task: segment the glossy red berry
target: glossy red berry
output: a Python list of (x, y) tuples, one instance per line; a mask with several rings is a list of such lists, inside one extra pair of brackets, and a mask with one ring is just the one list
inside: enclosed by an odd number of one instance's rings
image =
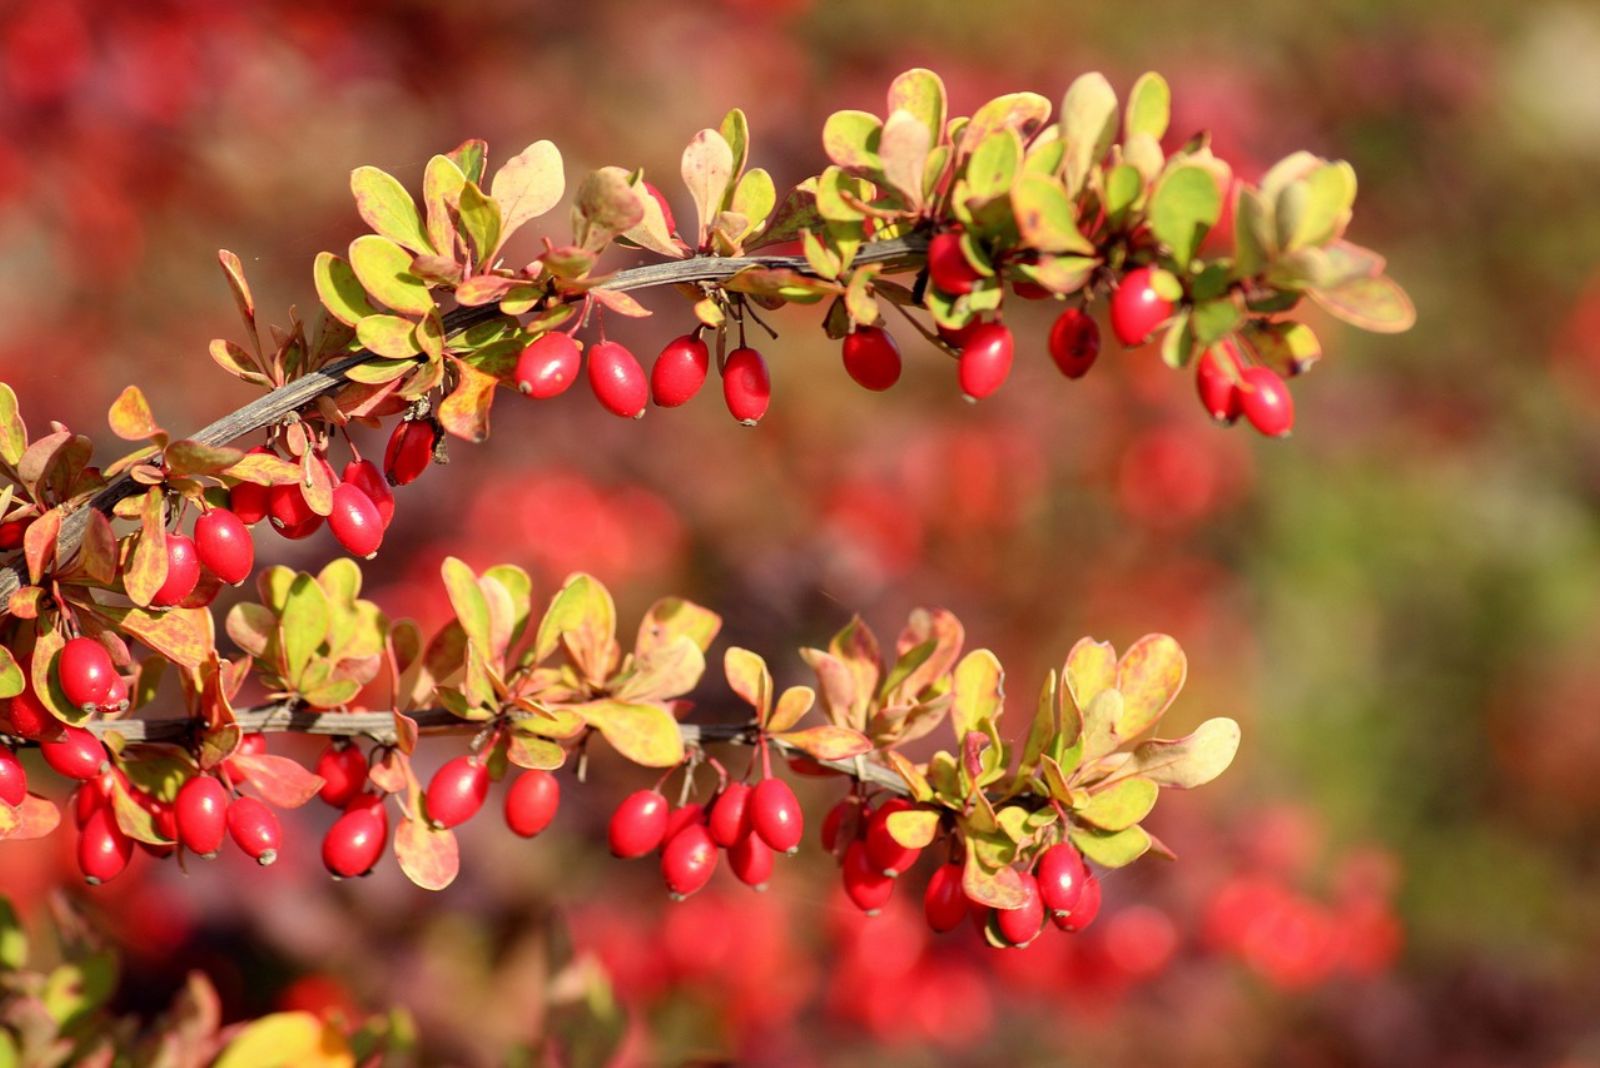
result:
[(94, 638), (77, 637), (66, 642), (57, 659), (57, 677), (62, 692), (71, 704), (81, 709), (99, 709), (111, 694), (116, 673), (112, 660), (104, 645)]
[(1071, 845), (1059, 844), (1048, 848), (1039, 858), (1034, 872), (1042, 903), (1053, 917), (1070, 913), (1081, 897), (1089, 872), (1079, 851)]
[(372, 461), (365, 459), (348, 463), (343, 471), (343, 481), (357, 487), (370, 499), (377, 511), (385, 532), (391, 524), (395, 513), (395, 498), (391, 487)]
[(228, 794), (220, 781), (209, 775), (196, 775), (185, 782), (179, 790), (174, 803), (177, 839), (185, 849), (204, 857), (214, 856), (220, 849), (227, 827)]
[(374, 866), (384, 851), (388, 830), (387, 816), (382, 796), (364, 793), (354, 801), (329, 829), (322, 842), (322, 858), (327, 869), (338, 878), (353, 878), (367, 874)]
[(1055, 294), (1049, 289), (1037, 283), (1024, 279), (1016, 279), (1012, 284), (1013, 289), (1017, 296), (1023, 299), (1035, 301), (1051, 299)]
[(560, 797), (559, 782), (549, 771), (534, 769), (524, 772), (516, 778), (507, 791), (505, 798), (505, 817), (508, 827), (520, 837), (534, 838), (548, 827), (558, 812)]
[(751, 833), (746, 835), (728, 849), (728, 860), (730, 869), (740, 881), (758, 890), (765, 890), (775, 866), (775, 854), (758, 835)]
[(1172, 315), (1175, 306), (1157, 291), (1154, 284), (1155, 269), (1148, 267), (1141, 267), (1128, 273), (1113, 293), (1110, 302), (1110, 319), (1113, 331), (1121, 344), (1130, 348), (1143, 344), (1157, 328)]
[(1244, 415), (1257, 431), (1268, 437), (1285, 437), (1292, 431), (1294, 420), (1293, 399), (1287, 384), (1277, 373), (1266, 367), (1257, 366), (1244, 370), (1239, 390), (1241, 407)]
[(996, 909), (994, 917), (997, 929), (1004, 940), (1015, 946), (1023, 946), (1029, 943), (1041, 932), (1045, 919), (1045, 911), (1037, 882), (1032, 874), (1027, 872), (1017, 872), (1026, 896), (1025, 904), (1015, 909)]
[(698, 803), (691, 803), (677, 808), (670, 812), (662, 839), (663, 843), (670, 842), (677, 834), (690, 825), (704, 825), (706, 821), (706, 808)]
[(723, 369), (723, 386), (724, 398), (730, 413), (742, 425), (755, 426), (767, 411), (771, 397), (771, 385), (766, 363), (758, 351), (748, 347), (740, 347), (729, 353)]
[(441, 766), (430, 781), (426, 794), (427, 813), (434, 824), (441, 827), (452, 828), (466, 822), (478, 812), (486, 799), (489, 786), (489, 775), (487, 767), (473, 756), (457, 756)]
[(820, 832), (821, 843), (825, 851), (832, 853), (836, 852), (839, 840), (839, 835), (845, 821), (859, 805), (855, 797), (847, 797), (833, 806), (824, 817)]
[(751, 824), (749, 806), (752, 789), (744, 782), (732, 782), (720, 793), (710, 809), (708, 817), (708, 829), (714, 842), (720, 847), (730, 849), (749, 834)]
[(233, 511), (217, 507), (199, 517), (195, 524), (194, 545), (199, 562), (222, 582), (236, 586), (251, 574), (254, 562), (254, 549), (253, 540), (245, 523)]
[(847, 895), (858, 908), (870, 915), (875, 915), (881, 910), (891, 897), (895, 881), (874, 868), (863, 842), (857, 839), (848, 846), (844, 854), (842, 870), (843, 885)]
[(84, 781), (72, 794), (73, 815), (76, 826), (81, 828), (98, 808), (109, 805), (122, 775), (119, 769), (111, 768), (92, 779)]
[(902, 371), (901, 354), (897, 343), (891, 334), (879, 327), (862, 327), (845, 336), (842, 345), (843, 364), (848, 374), (856, 383), (871, 391), (885, 391), (897, 383)]
[(156, 607), (171, 607), (183, 602), (194, 590), (200, 578), (200, 562), (195, 542), (185, 535), (170, 533), (165, 536), (167, 571), (164, 581), (151, 597), (150, 604)]
[(696, 334), (687, 334), (671, 340), (662, 349), (651, 369), (650, 381), (652, 401), (659, 407), (675, 407), (685, 404), (695, 396), (702, 387), (708, 374), (710, 358), (708, 345)]
[(641, 857), (660, 847), (666, 834), (670, 806), (665, 796), (654, 790), (641, 790), (629, 795), (619, 804), (610, 821), (608, 831), (609, 846), (613, 855), (626, 859)]
[(386, 447), (384, 462), (385, 475), (390, 485), (406, 485), (416, 480), (432, 463), (438, 435), (437, 429), (430, 420), (404, 420), (397, 424)]
[(1203, 407), (1214, 420), (1231, 425), (1242, 413), (1241, 370), (1231, 342), (1225, 341), (1206, 350), (1197, 362), (1196, 375), (1198, 393)]
[(670, 838), (662, 850), (661, 871), (671, 895), (676, 901), (688, 897), (706, 885), (717, 867), (718, 849), (703, 824), (692, 823)]
[[(228, 507), (245, 525), (253, 525), (267, 516), (269, 502), (269, 487), (250, 482), (240, 482), (230, 490)], [(257, 446), (249, 450), (249, 454), (269, 454), (273, 451), (265, 446)]]
[(568, 334), (560, 332), (548, 332), (535, 339), (520, 352), (513, 374), (513, 380), (520, 392), (536, 399), (549, 399), (561, 394), (572, 386), (579, 376), (582, 360), (581, 353), (574, 339)]
[(344, 808), (360, 794), (368, 780), (368, 765), (365, 755), (359, 746), (336, 741), (328, 744), (319, 757), (315, 773), (324, 780), (318, 792), (319, 798), (332, 807)]
[(970, 263), (962, 250), (960, 236), (954, 232), (947, 231), (936, 235), (930, 240), (927, 252), (927, 260), (930, 279), (935, 288), (945, 293), (958, 296), (970, 293), (982, 275)]
[(40, 701), (35, 693), (30, 679), (25, 679), (24, 690), (1, 705), (5, 711), (4, 721), (8, 732), (30, 740), (38, 740), (58, 733), (62, 723)]
[(1011, 330), (1001, 322), (982, 323), (971, 331), (961, 351), (958, 367), (958, 379), (962, 393), (969, 400), (976, 401), (991, 395), (1004, 383), (1011, 369), (1014, 351), (1014, 339)]
[(1081, 378), (1094, 365), (1100, 350), (1100, 333), (1095, 319), (1080, 308), (1068, 308), (1061, 313), (1052, 326), (1048, 341), (1049, 352), (1061, 373), (1070, 379)]
[(591, 347), (588, 356), (588, 378), (595, 395), (605, 409), (620, 417), (637, 418), (643, 416), (649, 397), (649, 385), (640, 363), (628, 349), (615, 342), (601, 341)]
[(109, 882), (125, 870), (133, 852), (133, 843), (120, 829), (110, 806), (102, 805), (94, 810), (81, 828), (77, 845), (77, 860), (85, 881), (92, 886)]
[(374, 556), (381, 544), (383, 536), (383, 522), (375, 504), (360, 488), (349, 482), (343, 482), (333, 489), (332, 509), (328, 518), (330, 530), (345, 549), (353, 555), (365, 558)]
[(27, 781), (26, 772), (15, 752), (8, 746), (0, 745), (0, 801), (13, 807), (21, 805), (27, 794)]
[(160, 836), (170, 840), (177, 839), (175, 806), (141, 790), (134, 790), (129, 794), (137, 804), (149, 814), (153, 827)]
[(285, 538), (291, 540), (301, 540), (315, 533), (322, 525), (325, 518), (312, 510), (298, 483), (272, 486), (268, 491), (268, 516), (275, 531)]
[(228, 806), (226, 823), (229, 834), (242, 851), (263, 866), (275, 863), (281, 843), (281, 829), (275, 813), (262, 801), (249, 797), (238, 797)]
[(40, 742), (41, 752), (47, 764), (58, 773), (66, 777), (82, 780), (89, 780), (99, 775), (106, 762), (106, 751), (98, 737), (88, 730), (70, 725), (64, 727), (61, 736)]
[(969, 916), (970, 904), (963, 887), (963, 866), (955, 863), (947, 863), (940, 866), (929, 880), (924, 897), (925, 916), (931, 929), (940, 933), (948, 932), (961, 924)]
[(266, 752), (267, 748), (266, 736), (258, 731), (242, 735), (238, 748), (223, 764), (229, 776), (238, 781), (247, 781), (252, 777), (246, 764), (240, 762), (238, 758), (260, 755)]
[(785, 853), (796, 852), (803, 837), (804, 823), (799, 803), (788, 783), (781, 779), (769, 777), (761, 781), (752, 792), (749, 804), (752, 829), (774, 850)]
[(1075, 933), (1082, 930), (1091, 924), (1099, 913), (1101, 905), (1101, 888), (1099, 880), (1091, 873), (1084, 881), (1082, 893), (1070, 913), (1063, 915), (1053, 915), (1053, 921), (1057, 927), (1070, 933)]
[(916, 806), (902, 798), (892, 798), (874, 811), (867, 821), (864, 839), (869, 858), (876, 870), (892, 877), (909, 870), (920, 856), (920, 849), (909, 849), (898, 843), (888, 829), (888, 818), (896, 812), (909, 811)]
[(8, 521), (0, 524), (0, 552), (10, 552), (23, 546), (26, 532), (32, 522), (31, 518)]

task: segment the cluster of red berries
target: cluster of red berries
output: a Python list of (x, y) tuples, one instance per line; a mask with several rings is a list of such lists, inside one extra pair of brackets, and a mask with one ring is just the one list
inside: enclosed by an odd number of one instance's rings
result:
[[(395, 513), (395, 499), (390, 487), (415, 480), (431, 461), (438, 430), (427, 420), (404, 420), (396, 426), (386, 451), (384, 474), (368, 459), (354, 459), (347, 464), (341, 479), (323, 454), (314, 457), (332, 488), (331, 510), (326, 517), (313, 511), (299, 485), (285, 484), (266, 487), (246, 482), (232, 488), (229, 504), (233, 514), (245, 527), (267, 518), (274, 530), (287, 539), (300, 540), (313, 535), (326, 523), (337, 540), (352, 555), (370, 559), (378, 550)], [(266, 446), (259, 446), (253, 452), (271, 452)]]
[[(687, 403), (703, 386), (710, 369), (710, 349), (696, 332), (673, 339), (662, 349), (647, 379), (643, 366), (627, 347), (605, 339), (588, 348), (588, 381), (604, 409), (624, 418), (642, 418), (648, 403), (671, 408)], [(565, 392), (576, 381), (583, 358), (577, 344), (570, 334), (553, 332), (540, 336), (521, 351), (513, 376), (520, 392), (538, 399), (547, 399)], [(729, 411), (741, 424), (753, 426), (764, 416), (770, 403), (771, 385), (765, 360), (756, 349), (743, 345), (728, 353), (722, 365), (723, 393)]]
[(767, 776), (753, 787), (743, 782), (728, 783), (708, 806), (689, 802), (674, 809), (659, 790), (640, 790), (623, 799), (613, 814), (608, 831), (610, 850), (618, 858), (635, 859), (659, 850), (661, 872), (672, 899), (681, 901), (705, 886), (717, 868), (719, 848), (727, 850), (729, 867), (742, 883), (763, 890), (772, 875), (776, 853), (794, 854), (804, 835), (803, 813), (791, 788), (784, 780)]
[[(1025, 903), (1017, 909), (997, 909), (971, 900), (964, 891), (964, 865), (953, 861), (940, 865), (929, 880), (924, 895), (924, 914), (934, 932), (947, 932), (967, 921), (1002, 945), (1021, 947), (1030, 944), (1042, 931), (1047, 918), (1063, 931), (1076, 932), (1088, 926), (1098, 914), (1101, 900), (1100, 884), (1075, 848), (1060, 843), (1042, 851), (1032, 871), (1016, 872), (1026, 895)], [(906, 798), (894, 797), (874, 807), (853, 794), (831, 809), (822, 826), (822, 845), (840, 858), (843, 887), (851, 902), (869, 915), (875, 915), (887, 905), (899, 878), (915, 866), (924, 851), (903, 845), (890, 833), (889, 818), (897, 812), (912, 811), (916, 806)]]
[[(1212, 417), (1229, 425), (1242, 415), (1262, 434), (1276, 437), (1290, 433), (1294, 417), (1292, 397), (1283, 379), (1269, 367), (1248, 364), (1238, 343), (1229, 338), (1209, 348), (1198, 362), (1197, 376), (1201, 402)], [(1011, 370), (1015, 338), (999, 319), (987, 322), (975, 321), (960, 330), (940, 329), (940, 336), (959, 353), (958, 378), (963, 394), (972, 401), (988, 396), (1001, 386)], [(1112, 331), (1124, 347), (1142, 346), (1176, 311), (1175, 303), (1160, 293), (1154, 268), (1140, 267), (1127, 273), (1110, 297), (1109, 314)], [(1083, 377), (1096, 362), (1101, 345), (1098, 323), (1083, 308), (1066, 308), (1051, 326), (1047, 349), (1061, 373), (1071, 380)], [(869, 328), (852, 333), (845, 342), (845, 365), (852, 378), (869, 389), (887, 389), (899, 376), (899, 356), (892, 340), (878, 328)], [(957, 296), (970, 293), (982, 277), (966, 258), (959, 233), (947, 231), (934, 236), (928, 247), (929, 281), (938, 291)], [(1048, 297), (1050, 293), (1026, 281), (1013, 282), (1017, 294), (1033, 300)]]

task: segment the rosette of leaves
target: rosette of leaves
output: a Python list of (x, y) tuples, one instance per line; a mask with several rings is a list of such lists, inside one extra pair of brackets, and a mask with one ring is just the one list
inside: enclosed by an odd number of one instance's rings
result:
[(264, 569), (257, 578), (258, 602), (243, 602), (230, 609), (225, 626), (229, 637), (252, 658), (258, 677), (274, 698), (292, 700), (314, 709), (335, 709), (351, 701), (364, 686), (378, 676), (382, 663), (389, 622), (375, 603), (359, 598), (362, 579), (360, 568), (346, 557), (331, 562), (316, 575), (279, 566)]
[(1148, 635), (1118, 657), (1110, 644), (1084, 639), (1073, 648), (1061, 670), (1048, 675), (1025, 739), (1020, 746), (1003, 739), (999, 725), (1004, 709), (1003, 670), (989, 650), (970, 651), (953, 669), (949, 715), (958, 748), (936, 753), (924, 764), (892, 760), (918, 807), (889, 817), (889, 832), (907, 848), (925, 848), (944, 829), (957, 833), (966, 855), (964, 886), (971, 899), (1001, 909), (1020, 907), (1024, 896), (1016, 871), (1053, 844), (1067, 840), (1102, 868), (1123, 867), (1152, 849), (1170, 857), (1172, 852), (1142, 827), (1162, 788), (1188, 789), (1208, 783), (1229, 767), (1241, 739), (1237, 722), (1226, 718), (1209, 719), (1188, 736), (1168, 740), (1151, 736), (1184, 683), (1187, 662), (1177, 642), (1165, 635)]

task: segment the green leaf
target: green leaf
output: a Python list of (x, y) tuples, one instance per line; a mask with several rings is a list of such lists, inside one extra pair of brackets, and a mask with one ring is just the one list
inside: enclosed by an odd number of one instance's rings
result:
[(1117, 657), (1113, 646), (1107, 642), (1097, 642), (1089, 638), (1083, 638), (1076, 643), (1069, 653), (1062, 669), (1062, 679), (1066, 690), (1076, 708), (1081, 712), (1087, 710), (1090, 704), (1102, 691), (1115, 687), (1117, 674)]
[(1170, 117), (1170, 89), (1162, 76), (1155, 72), (1146, 72), (1137, 80), (1129, 94), (1124, 129), (1127, 137), (1141, 134), (1159, 141), (1166, 133)]
[(62, 1030), (68, 1030), (86, 1019), (106, 1002), (115, 990), (117, 982), (117, 958), (112, 952), (103, 951), (58, 966), (49, 973), (38, 995), (46, 1011)]
[(1160, 793), (1157, 784), (1148, 778), (1120, 778), (1112, 785), (1092, 792), (1088, 801), (1074, 810), (1075, 817), (1104, 831), (1114, 832), (1124, 830), (1141, 822), (1152, 810)]
[(1023, 755), (1018, 770), (1018, 779), (1027, 779), (1038, 765), (1040, 757), (1049, 751), (1050, 745), (1060, 732), (1059, 711), (1058, 675), (1052, 670), (1046, 677), (1024, 747)]
[(29, 947), (26, 933), (10, 901), (0, 896), (0, 970), (20, 970), (27, 962)]
[(1047, 99), (1034, 92), (1019, 92), (1001, 96), (989, 101), (977, 109), (961, 133), (960, 144), (963, 153), (974, 152), (979, 144), (999, 130), (1011, 131), (1020, 143), (1029, 139), (1048, 122), (1052, 106)]
[(735, 107), (727, 112), (719, 125), (719, 132), (729, 146), (733, 164), (732, 175), (736, 178), (743, 173), (748, 161), (750, 141), (750, 136), (748, 119), (742, 109)]
[(1022, 167), (1023, 155), (1022, 141), (1015, 130), (999, 128), (975, 144), (964, 173), (970, 200), (986, 200), (1004, 195), (1010, 192)]
[(1130, 164), (1122, 163), (1111, 169), (1106, 178), (1106, 208), (1108, 217), (1114, 222), (1120, 222), (1134, 206), (1144, 191), (1145, 181), (1139, 170)]
[(1170, 170), (1153, 191), (1149, 207), (1150, 226), (1155, 235), (1170, 251), (1179, 268), (1186, 270), (1206, 232), (1217, 222), (1221, 211), (1221, 196), (1209, 171), (1197, 165), (1183, 165)]
[(434, 302), (426, 284), (411, 271), (411, 256), (397, 244), (381, 236), (365, 235), (350, 243), (350, 262), (356, 276), (368, 294), (389, 308), (405, 314), (422, 315), (434, 309)]
[(168, 565), (165, 536), (165, 519), (164, 496), (160, 487), (152, 486), (146, 492), (144, 505), (141, 511), (141, 527), (129, 564), (124, 573), (125, 590), (135, 605), (146, 606), (165, 581)]
[(1282, 375), (1291, 376), (1303, 373), (1321, 358), (1322, 348), (1313, 330), (1307, 324), (1286, 320), (1271, 321), (1254, 321), (1246, 325), (1243, 332), (1246, 341), (1263, 363)]
[(457, 256), (456, 236), (457, 232), (451, 212), (459, 203), (460, 193), (467, 180), (461, 169), (448, 156), (436, 155), (429, 160), (424, 172), (423, 191), (427, 227), (431, 242), (441, 255), (453, 259)]
[(1235, 252), (1233, 276), (1240, 279), (1253, 278), (1261, 273), (1276, 255), (1271, 207), (1258, 191), (1242, 185), (1238, 191), (1234, 219)]
[(1243, 310), (1229, 296), (1196, 304), (1191, 311), (1187, 323), (1195, 341), (1202, 347), (1206, 347), (1233, 332), (1244, 318)]
[(904, 110), (916, 118), (929, 131), (929, 144), (937, 144), (943, 134), (947, 108), (945, 87), (939, 75), (925, 68), (913, 68), (898, 75), (891, 84), (888, 93), (886, 112), (892, 116), (894, 112)]
[(1087, 859), (1105, 868), (1115, 869), (1127, 866), (1149, 850), (1151, 843), (1150, 837), (1141, 827), (1133, 826), (1121, 831), (1107, 833), (1084, 827), (1075, 827), (1070, 833), (1070, 840)]
[(1093, 255), (1094, 245), (1082, 235), (1077, 226), (1074, 206), (1059, 182), (1055, 178), (1034, 174), (1025, 174), (1011, 190), (1011, 201), (1017, 227), (1025, 245), (1046, 253), (1078, 253)]
[(359, 214), (376, 233), (418, 254), (428, 254), (436, 251), (424, 232), (421, 216), (411, 196), (397, 179), (376, 167), (362, 166), (352, 171), (350, 183)]
[(492, 265), (492, 257), (500, 246), (503, 229), (500, 208), (497, 202), (481, 190), (478, 185), (469, 181), (462, 188), (459, 195), (458, 209), (460, 224), (466, 235), (476, 261), (482, 267)]
[(1347, 162), (1339, 161), (1322, 165), (1305, 177), (1286, 186), (1277, 198), (1275, 215), (1279, 246), (1287, 251), (1309, 246), (1320, 246), (1340, 235), (1348, 224), (1357, 190), (1357, 180), (1353, 167)]
[(471, 568), (458, 558), (448, 556), (441, 565), (441, 573), (451, 605), (468, 638), (486, 658), (493, 655), (488, 604)]
[(891, 837), (901, 846), (908, 849), (921, 849), (930, 845), (936, 836), (941, 822), (941, 813), (927, 809), (913, 809), (894, 812), (887, 817), (886, 826)]
[(674, 767), (684, 759), (683, 745), (676, 721), (667, 709), (657, 704), (598, 701), (574, 706), (570, 709), (602, 734), (610, 745), (624, 758), (646, 767)]
[(749, 219), (749, 225), (740, 237), (763, 228), (776, 203), (776, 188), (770, 175), (765, 169), (755, 168), (744, 174), (731, 195), (730, 210)]
[(286, 680), (292, 684), (297, 683), (327, 636), (330, 620), (330, 610), (325, 592), (310, 574), (300, 573), (293, 577), (279, 620), (280, 642), (286, 662)]
[(1100, 691), (1083, 710), (1082, 745), (1082, 760), (1091, 762), (1115, 750), (1120, 740), (1116, 727), (1123, 717), (1123, 697), (1116, 688)]
[(398, 365), (402, 370), (416, 365), (410, 358), (420, 351), (415, 334), (415, 323), (409, 319), (389, 314), (374, 314), (361, 319), (356, 325), (356, 336), (362, 346), (376, 354), (401, 362), (397, 364), (380, 363), (355, 380), (362, 381), (387, 381), (399, 376), (391, 370)]
[(1118, 114), (1117, 97), (1108, 80), (1097, 71), (1082, 75), (1074, 81), (1065, 94), (1061, 107), (1062, 138), (1066, 145), (1066, 178), (1068, 191), (1075, 196), (1083, 187), (1091, 170), (1103, 160), (1115, 137)]
[(825, 121), (822, 133), (824, 152), (831, 161), (845, 171), (854, 175), (866, 177), (882, 169), (878, 151), (882, 124), (876, 116), (864, 111), (845, 110), (831, 114)]
[(1370, 278), (1360, 278), (1326, 289), (1309, 289), (1312, 300), (1332, 315), (1365, 330), (1382, 333), (1398, 333), (1407, 331), (1415, 324), (1416, 316), (1415, 308), (1406, 292), (1387, 275)]
[(1170, 740), (1152, 739), (1136, 747), (1129, 762), (1119, 771), (1143, 776), (1161, 787), (1188, 789), (1206, 784), (1218, 777), (1232, 764), (1241, 740), (1240, 724), (1230, 718), (1220, 717), (1205, 721), (1192, 733), (1182, 738)]
[(15, 660), (9, 649), (0, 646), (0, 699), (13, 697), (22, 692), (25, 687), (26, 679), (23, 669)]
[(959, 743), (971, 732), (981, 732), (998, 718), (1004, 708), (1003, 669), (994, 653), (986, 649), (980, 649), (967, 654), (954, 669), (954, 699), (950, 719)]
[(489, 194), (498, 206), (501, 223), (501, 243), (526, 223), (545, 214), (558, 204), (564, 194), (564, 173), (561, 153), (551, 141), (540, 139), (506, 162), (493, 176)]

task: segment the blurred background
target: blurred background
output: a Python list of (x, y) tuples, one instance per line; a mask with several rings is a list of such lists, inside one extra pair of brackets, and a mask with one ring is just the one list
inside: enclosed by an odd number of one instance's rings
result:
[[(540, 405), (504, 394), (487, 447), (452, 446), (450, 468), (409, 489), (366, 589), (393, 615), (438, 620), (442, 556), (528, 566), (542, 601), (571, 569), (591, 570), (617, 592), (625, 633), (654, 597), (682, 593), (726, 614), (722, 643), (762, 649), (786, 683), (807, 681), (795, 647), (821, 643), (857, 611), (887, 640), (915, 605), (946, 605), (1009, 666), (1014, 720), (1074, 640), (1171, 632), (1190, 652), (1189, 686), (1171, 716), (1179, 729), (1227, 713), (1246, 726), (1234, 772), (1201, 793), (1168, 795), (1151, 826), (1181, 854), (1110, 875), (1097, 927), (1013, 953), (980, 949), (967, 931), (932, 938), (919, 920), (921, 876), (875, 921), (854, 915), (814, 845), (756, 896), (724, 873), (687, 905), (669, 905), (652, 864), (613, 862), (598, 844), (610, 802), (645, 782), (603, 762), (584, 788), (568, 777), (556, 829), (527, 844), (487, 817), (463, 829), (464, 874), (440, 895), (412, 888), (389, 863), (358, 885), (326, 880), (315, 847), (332, 811), (294, 813), (283, 861), (260, 872), (235, 853), (188, 876), (144, 859), (110, 887), (81, 889), (67, 834), (0, 848), (0, 890), (31, 915), (57, 885), (71, 890), (126, 954), (119, 1008), (154, 1012), (197, 966), (213, 975), (230, 1020), (282, 1006), (408, 1008), (428, 1064), (509, 1062), (562, 1019), (545, 1011), (550, 963), (574, 952), (603, 966), (625, 1011), (627, 1064), (723, 1059), (754, 1064), (1600, 1065), (1600, 656), (1600, 197), (1600, 7), (1576, 2), (1333, 0), (1321, 4), (738, 0), (689, 4), (31, 0), (0, 5), (0, 367), (36, 433), (52, 417), (106, 442), (104, 411), (124, 384), (139, 382), (167, 428), (189, 431), (252, 396), (209, 362), (207, 341), (240, 331), (214, 250), (240, 254), (266, 319), (316, 315), (310, 261), (362, 231), (346, 187), (350, 168), (375, 163), (415, 187), (428, 156), (480, 135), (500, 161), (541, 137), (561, 146), (570, 180), (600, 164), (640, 165), (687, 217), (676, 161), (689, 136), (738, 104), (753, 125), (753, 160), (785, 185), (821, 168), (821, 120), (842, 106), (878, 111), (893, 74), (923, 64), (944, 75), (956, 114), (1023, 87), (1056, 99), (1080, 71), (1103, 69), (1122, 92), (1150, 68), (1173, 84), (1175, 135), (1204, 129), (1246, 178), (1298, 147), (1353, 162), (1363, 184), (1350, 237), (1384, 252), (1421, 312), (1410, 335), (1379, 338), (1313, 317), (1328, 357), (1294, 388), (1301, 417), (1287, 443), (1215, 428), (1154, 351), (1108, 351), (1085, 381), (1062, 380), (1043, 349), (1052, 305), (1007, 308), (1021, 343), (1011, 386), (977, 407), (959, 400), (952, 364), (901, 329), (907, 375), (884, 397), (854, 388), (811, 308), (778, 313), (772, 412), (755, 432), (736, 427), (714, 395), (632, 424), (606, 415), (582, 389)], [(671, 293), (646, 296), (655, 317), (614, 328), (644, 358), (690, 324), (688, 306)], [(336, 551), (330, 534), (293, 544), (262, 533), (260, 558), (317, 568)], [(843, 790), (824, 780), (801, 787), (815, 819)]]

